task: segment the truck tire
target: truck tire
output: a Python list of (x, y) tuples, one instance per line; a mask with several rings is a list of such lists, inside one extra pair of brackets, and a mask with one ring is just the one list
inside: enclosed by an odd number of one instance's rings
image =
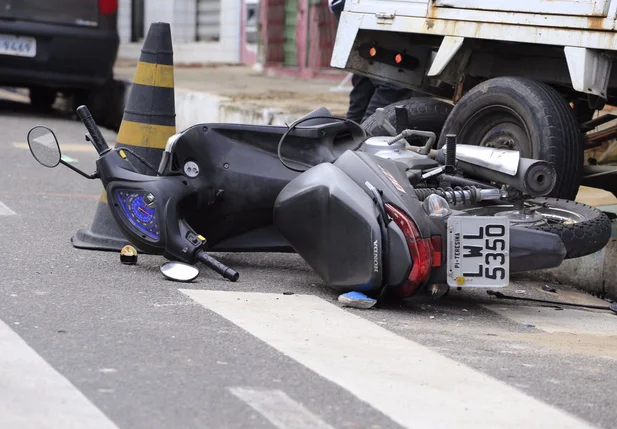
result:
[[(441, 131), (453, 107), (451, 104), (432, 98), (410, 98), (412, 99), (403, 100), (384, 107), (385, 118), (396, 128), (396, 121), (395, 106), (402, 106), (407, 110), (409, 125), (414, 129), (425, 131), (431, 131), (435, 133), (438, 140)], [(361, 124), (368, 134), (374, 136), (389, 135), (381, 126), (377, 124), (376, 114), (372, 114)]]
[(513, 149), (517, 150), (525, 157), (548, 161), (557, 169), (557, 184), (549, 196), (574, 200), (577, 194), (582, 178), (584, 157), (583, 148), (583, 136), (579, 130), (579, 125), (567, 101), (553, 88), (545, 84), (518, 77), (498, 77), (479, 84), (466, 93), (455, 106), (444, 125), (438, 147), (445, 145), (445, 134), (456, 134), (458, 143)]

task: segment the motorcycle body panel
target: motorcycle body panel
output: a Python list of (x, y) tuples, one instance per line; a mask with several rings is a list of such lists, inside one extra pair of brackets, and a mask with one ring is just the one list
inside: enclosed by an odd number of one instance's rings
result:
[(291, 182), (282, 191), (274, 204), (274, 220), (276, 227), (291, 244), (296, 252), (313, 268), (326, 284), (340, 291), (359, 291), (371, 295), (380, 289), (383, 279), (383, 246), (382, 225), (378, 209), (371, 199), (358, 185), (333, 164), (325, 163), (312, 168)]
[(163, 255), (170, 260), (178, 260), (188, 263), (195, 263), (197, 251), (204, 245), (200, 237), (182, 217), (182, 213), (191, 209), (199, 190), (181, 176), (150, 176), (138, 173), (132, 165), (117, 152), (110, 152), (97, 161), (97, 167), (102, 181), (105, 185), (108, 202), (113, 217), (128, 240), (144, 253)]
[[(386, 203), (396, 206), (414, 221), (423, 237), (430, 237), (440, 229), (429, 222), (413, 189), (406, 181), (400, 164), (368, 154), (347, 151), (333, 164), (318, 165), (295, 179), (283, 189), (275, 204), (275, 225), (296, 251), (322, 278), (326, 284), (342, 292), (353, 290), (377, 296), (385, 285), (391, 290), (405, 285), (413, 264), (406, 239), (398, 225), (382, 215), (378, 207)], [(381, 201), (377, 200), (371, 190), (372, 186), (380, 192)]]
[(365, 185), (367, 181), (382, 192), (382, 197), (385, 203), (390, 203), (406, 213), (409, 218), (413, 219), (423, 237), (431, 237), (431, 225), (416, 195), (405, 174), (405, 166), (398, 162), (361, 152), (347, 151), (333, 163), (347, 175), (370, 196), (370, 189)]
[[(185, 163), (192, 162), (198, 165), (199, 175), (193, 178), (185, 177), (198, 188), (199, 201), (196, 209), (186, 214), (188, 223), (208, 239), (209, 248), (219, 251), (264, 251), (287, 252), (294, 251), (273, 227), (272, 211), (276, 197), (289, 182), (300, 174), (285, 167), (278, 158), (277, 149), (280, 140), (288, 127), (235, 124), (201, 124), (189, 128), (174, 144), (170, 174), (184, 174), (183, 167)], [(288, 134), (282, 147), (281, 153), (286, 162), (298, 169), (304, 170), (320, 163), (334, 161), (340, 152), (358, 145), (358, 136), (351, 131), (348, 124), (313, 118)], [(325, 115), (320, 109), (308, 115)]]

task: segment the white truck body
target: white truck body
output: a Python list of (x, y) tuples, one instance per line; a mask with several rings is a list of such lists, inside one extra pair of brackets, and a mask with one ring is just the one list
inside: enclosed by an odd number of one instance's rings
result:
[[(465, 77), (479, 80), (506, 75), (516, 75), (548, 83), (561, 88), (563, 93), (572, 98), (588, 97), (590, 103), (610, 101), (617, 98), (617, 77), (612, 69), (612, 59), (617, 53), (617, 0), (519, 0), (515, 1), (495, 0), (347, 0), (340, 22), (331, 63), (333, 67), (371, 76), (457, 100), (463, 91)], [(358, 54), (358, 46), (371, 43), (391, 49), (403, 50), (420, 62), (415, 70), (403, 70), (394, 66), (368, 60)]]

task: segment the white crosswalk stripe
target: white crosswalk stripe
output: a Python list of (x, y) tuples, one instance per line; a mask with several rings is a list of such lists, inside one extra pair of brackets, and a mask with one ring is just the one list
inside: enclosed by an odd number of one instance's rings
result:
[(428, 348), (399, 336), (373, 323), (314, 296), (194, 290), (181, 291), (208, 309), (220, 315), (321, 376), (342, 387), (404, 427), (417, 429), (455, 427), (460, 429), (495, 428), (505, 429), (557, 427), (561, 429), (572, 428), (592, 428), (589, 424), (557, 408), (537, 400), (502, 382), (437, 353)]
[(16, 213), (3, 203), (0, 200), (0, 216), (11, 216), (16, 215)]
[(303, 406), (292, 399), (282, 391), (278, 390), (257, 390), (239, 387), (237, 388), (229, 388), (231, 392), (261, 414), (278, 429), (333, 429), (332, 427), (313, 414)]
[(118, 429), (113, 423), (72, 384), (52, 367), (20, 338), (9, 326), (0, 321), (0, 428), (13, 429)]

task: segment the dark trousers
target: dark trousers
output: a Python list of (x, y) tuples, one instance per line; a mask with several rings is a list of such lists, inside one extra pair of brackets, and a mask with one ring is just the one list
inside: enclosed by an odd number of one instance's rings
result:
[(374, 113), (377, 108), (385, 107), (393, 103), (410, 98), (414, 95), (414, 91), (382, 81), (354, 74), (352, 77), (352, 82), (353, 88), (350, 94), (350, 100), (347, 118), (356, 122), (361, 123)]

